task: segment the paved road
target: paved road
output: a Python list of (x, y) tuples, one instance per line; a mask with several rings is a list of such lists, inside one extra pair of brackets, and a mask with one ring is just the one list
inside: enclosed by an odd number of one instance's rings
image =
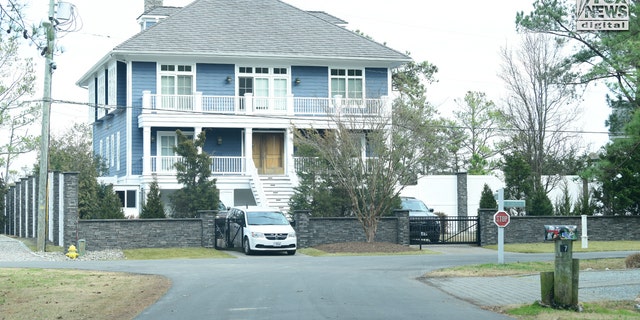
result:
[[(0, 262), (0, 267), (42, 267), (95, 269), (111, 271), (123, 271), (165, 275), (173, 281), (173, 287), (158, 302), (139, 315), (137, 319), (365, 319), (442, 319), (509, 319), (508, 317), (483, 310), (479, 301), (461, 296), (459, 290), (446, 291), (457, 286), (444, 283), (427, 284), (416, 279), (432, 269), (464, 264), (496, 262), (497, 258), (495, 251), (469, 247), (429, 247), (440, 251), (444, 254), (413, 256), (349, 257), (319, 257), (276, 255), (245, 256), (238, 254), (236, 259), (218, 259), (139, 261), (86, 261), (52, 262), (31, 261), (15, 262)], [(511, 295), (507, 290), (494, 296), (478, 288), (505, 288), (495, 279), (480, 279), (471, 287), (461, 287), (476, 297), (495, 297)], [(552, 255), (530, 255), (505, 253), (505, 261), (552, 260)], [(626, 253), (613, 253), (608, 256), (626, 256)], [(531, 303), (537, 299), (526, 297), (525, 303)]]

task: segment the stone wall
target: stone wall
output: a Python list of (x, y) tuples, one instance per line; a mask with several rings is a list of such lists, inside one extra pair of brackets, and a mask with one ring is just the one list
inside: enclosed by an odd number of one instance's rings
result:
[[(198, 219), (150, 219), (128, 220), (78, 220), (78, 173), (52, 173), (49, 178), (48, 197), (47, 239), (55, 244), (66, 248), (80, 239), (85, 239), (87, 250), (175, 247), (214, 247), (214, 212), (202, 212)], [(32, 238), (36, 237), (37, 224), (38, 188), (37, 176), (22, 179), (13, 186), (5, 197), (6, 208), (4, 212), (5, 224), (0, 227), (0, 231), (12, 236)], [(309, 216), (307, 212), (295, 212), (298, 246), (302, 248), (328, 243), (359, 241), (365, 241), (364, 230), (356, 218), (318, 218)], [(526, 216), (524, 217), (511, 217), (511, 221), (505, 230), (505, 243), (523, 243), (542, 242), (544, 238), (544, 225), (576, 225), (581, 232), (581, 216), (550, 216), (540, 217)], [(640, 216), (589, 216), (588, 221), (588, 239), (594, 241), (640, 240)], [(409, 245), (409, 220), (407, 211), (398, 211), (395, 216), (381, 218), (379, 224), (375, 240)], [(497, 244), (497, 227), (493, 222), (494, 210), (479, 210), (479, 220), (480, 244), (484, 245)]]
[[(509, 225), (505, 227), (504, 238), (504, 243), (531, 243), (544, 241), (544, 225), (577, 225), (578, 237), (580, 241), (582, 226), (581, 216), (519, 216), (511, 218)], [(588, 240), (595, 241), (640, 240), (640, 216), (587, 216), (587, 232)], [(481, 239), (481, 246), (497, 244), (497, 227), (493, 222), (493, 216), (496, 210), (479, 210)]]
[[(361, 242), (366, 241), (365, 234), (361, 223), (355, 217), (311, 217), (306, 211), (298, 211), (294, 213), (294, 218), (296, 222), (295, 227), (298, 243), (298, 247), (302, 248), (311, 247), (322, 244), (346, 242)], [(398, 211), (395, 216), (381, 218), (378, 224), (375, 241), (396, 243), (405, 245), (409, 245), (409, 224), (408, 211)]]
[(202, 219), (142, 219), (102, 220), (96, 219), (94, 220), (80, 220), (78, 224), (78, 239), (85, 239), (87, 250), (123, 249), (140, 248), (196, 247), (202, 247)]
[[(75, 226), (78, 213), (78, 173), (71, 173), (50, 172), (48, 178), (47, 195), (48, 199), (46, 217), (47, 224), (45, 227), (46, 239), (57, 246), (67, 246), (74, 243), (75, 233), (71, 234), (69, 230), (76, 230)], [(0, 227), (0, 231), (9, 235), (26, 238), (36, 238), (38, 226), (39, 188), (38, 177), (31, 176), (21, 179), (10, 187), (5, 197), (5, 211), (0, 214), (4, 214), (4, 225)]]

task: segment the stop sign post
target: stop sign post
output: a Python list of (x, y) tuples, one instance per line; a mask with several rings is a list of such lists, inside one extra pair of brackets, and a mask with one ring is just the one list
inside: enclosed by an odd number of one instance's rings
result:
[(507, 212), (500, 210), (494, 214), (493, 218), (494, 222), (498, 227), (498, 263), (503, 265), (504, 261), (504, 229), (510, 222), (510, 216)]

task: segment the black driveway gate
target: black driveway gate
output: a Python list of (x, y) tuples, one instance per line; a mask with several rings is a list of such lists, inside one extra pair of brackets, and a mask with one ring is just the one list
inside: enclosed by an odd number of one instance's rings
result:
[(214, 223), (215, 227), (214, 236), (214, 247), (217, 249), (225, 249), (234, 247), (234, 240), (239, 236), (242, 240), (242, 235), (238, 233), (243, 233), (241, 228), (234, 231), (231, 225), (232, 220), (228, 219), (225, 217), (216, 217)]
[(439, 217), (410, 217), (410, 244), (475, 244), (479, 245), (480, 241), (479, 217), (475, 216), (447, 216)]

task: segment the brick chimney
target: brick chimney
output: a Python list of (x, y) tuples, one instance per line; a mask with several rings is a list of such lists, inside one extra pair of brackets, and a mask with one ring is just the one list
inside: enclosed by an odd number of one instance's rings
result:
[(163, 5), (163, 0), (144, 0), (144, 13), (146, 13), (152, 10), (157, 7), (162, 7)]

